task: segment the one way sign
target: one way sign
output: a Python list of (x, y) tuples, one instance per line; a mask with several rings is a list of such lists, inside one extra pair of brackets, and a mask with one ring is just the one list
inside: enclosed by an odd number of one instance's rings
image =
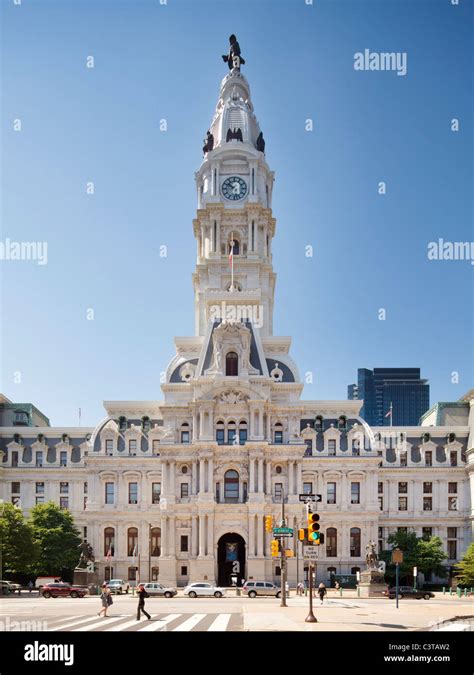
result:
[(321, 502), (322, 498), (321, 494), (313, 494), (309, 493), (311, 494), (300, 494), (299, 497), (299, 501), (304, 502)]

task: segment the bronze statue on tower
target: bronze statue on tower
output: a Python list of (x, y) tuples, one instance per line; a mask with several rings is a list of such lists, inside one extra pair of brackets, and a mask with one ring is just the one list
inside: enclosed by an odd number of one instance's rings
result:
[(227, 63), (230, 70), (234, 68), (240, 71), (240, 65), (245, 64), (245, 60), (241, 57), (241, 53), (239, 44), (235, 35), (233, 33), (229, 38), (230, 47), (228, 55), (222, 55), (223, 60)]

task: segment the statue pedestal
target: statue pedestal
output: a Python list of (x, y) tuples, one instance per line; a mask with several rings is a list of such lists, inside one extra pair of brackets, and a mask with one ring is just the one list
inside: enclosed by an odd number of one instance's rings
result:
[(360, 573), (360, 581), (358, 586), (360, 590), (360, 597), (381, 597), (383, 592), (387, 589), (387, 584), (384, 580), (384, 573), (377, 569), (369, 569)]
[(100, 585), (99, 576), (96, 571), (90, 571), (87, 569), (77, 568), (74, 570), (73, 581), (73, 585), (83, 586), (87, 586), (89, 589), (96, 586)]

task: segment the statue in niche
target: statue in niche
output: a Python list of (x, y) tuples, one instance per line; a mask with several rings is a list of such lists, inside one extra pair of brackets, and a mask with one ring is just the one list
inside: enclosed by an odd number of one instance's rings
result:
[(204, 154), (213, 150), (214, 142), (214, 137), (212, 133), (211, 134), (209, 129), (206, 135), (206, 137), (203, 142), (204, 142), (203, 151)]
[(265, 152), (265, 143), (262, 132), (261, 131), (258, 137), (257, 136), (256, 144), (256, 148), (258, 151)]

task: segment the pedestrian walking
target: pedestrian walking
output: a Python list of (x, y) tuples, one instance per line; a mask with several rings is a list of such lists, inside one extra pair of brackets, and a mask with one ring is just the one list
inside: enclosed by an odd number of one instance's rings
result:
[(112, 594), (109, 588), (105, 582), (102, 586), (102, 591), (100, 597), (102, 605), (102, 609), (98, 612), (98, 616), (102, 616), (102, 612), (104, 617), (108, 616), (107, 612), (109, 608), (113, 603)]
[(298, 585), (298, 595), (303, 596), (304, 594), (304, 586), (303, 582), (299, 582)]
[(327, 591), (326, 587), (323, 582), (321, 582), (318, 587), (318, 591), (317, 591), (320, 598), (320, 603), (322, 606), (324, 598), (324, 597), (327, 593)]
[(141, 617), (141, 611), (146, 616), (148, 620), (151, 620), (151, 616), (146, 612), (145, 607), (145, 599), (151, 596), (146, 592), (143, 584), (139, 584), (138, 591), (139, 600), (137, 610), (137, 621), (139, 621)]
[(30, 595), (32, 591), (34, 586), (32, 581), (31, 579), (28, 583), (29, 594), (30, 592)]
[(336, 581), (335, 584), (335, 589), (337, 592), (340, 588), (340, 585), (338, 581)]

